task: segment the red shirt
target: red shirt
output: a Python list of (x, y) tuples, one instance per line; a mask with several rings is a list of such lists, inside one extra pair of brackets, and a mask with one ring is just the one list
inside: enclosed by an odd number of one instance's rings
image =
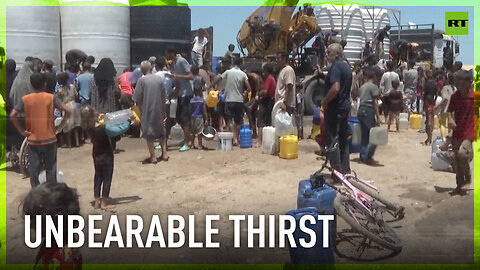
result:
[(125, 72), (118, 77), (118, 82), (120, 85), (121, 93), (130, 94), (128, 95), (133, 95), (133, 89), (131, 83), (128, 78), (131, 73), (132, 72)]
[(474, 140), (474, 93), (473, 89), (470, 89), (466, 97), (462, 97), (462, 96), (459, 90), (455, 91), (452, 95), (448, 109), (448, 112), (453, 112), (455, 119), (456, 127), (453, 131), (453, 138), (460, 140), (464, 140), (467, 139), (473, 142)]
[(270, 74), (271, 75), (268, 75), (263, 84), (262, 89), (267, 90), (267, 97), (270, 98), (274, 98), (275, 96), (276, 86), (276, 82), (274, 77)]

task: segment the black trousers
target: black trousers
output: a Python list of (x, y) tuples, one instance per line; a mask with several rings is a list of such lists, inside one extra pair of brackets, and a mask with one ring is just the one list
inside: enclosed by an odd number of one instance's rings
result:
[(112, 179), (113, 175), (114, 163), (113, 157), (111, 160), (102, 160), (102, 162), (98, 164), (94, 161), (95, 172), (94, 181), (94, 198), (107, 198), (109, 197)]

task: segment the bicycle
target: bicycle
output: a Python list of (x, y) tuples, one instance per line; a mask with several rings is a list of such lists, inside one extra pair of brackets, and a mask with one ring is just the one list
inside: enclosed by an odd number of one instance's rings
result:
[[(404, 207), (396, 205), (381, 197), (378, 193), (378, 189), (371, 184), (358, 178), (355, 172), (345, 174), (335, 169), (328, 165), (328, 154), (333, 151), (339, 146), (335, 139), (333, 147), (327, 149), (327, 156), (320, 170), (314, 173), (310, 178), (313, 187), (318, 187), (326, 184), (338, 192), (334, 202), (335, 209), (338, 215), (344, 219), (353, 229), (364, 236), (362, 244), (366, 244), (367, 238), (383, 247), (398, 253), (402, 250), (402, 244), (400, 239), (395, 232), (392, 227), (387, 224), (383, 217), (383, 212), (387, 212), (397, 219), (404, 218)], [(329, 178), (336, 182), (341, 183), (340, 187), (326, 181)], [(329, 174), (323, 172), (324, 169), (330, 170)]]

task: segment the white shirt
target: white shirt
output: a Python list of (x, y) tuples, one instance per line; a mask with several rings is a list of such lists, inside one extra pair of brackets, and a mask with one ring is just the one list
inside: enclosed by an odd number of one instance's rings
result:
[[(296, 77), (295, 73), (293, 69), (290, 65), (286, 65), (280, 72), (277, 79), (275, 99), (275, 102), (278, 102), (280, 100), (285, 100), (285, 98), (288, 98), (288, 102), (289, 102), (288, 106), (291, 107), (295, 108), (296, 106), (295, 93), (295, 87)], [(289, 84), (293, 85), (293, 88), (291, 92), (289, 97), (285, 97), (288, 87)]]
[(192, 51), (197, 53), (199, 54), (203, 54), (203, 51), (205, 46), (208, 42), (208, 39), (205, 37), (202, 38), (204, 39), (200, 39), (198, 38), (200, 37), (196, 36), (193, 41), (194, 45)]
[(381, 78), (380, 87), (382, 95), (383, 96), (389, 95), (389, 94), (392, 89), (392, 83), (394, 80), (398, 80), (399, 82), (399, 76), (397, 73), (393, 72), (385, 72)]

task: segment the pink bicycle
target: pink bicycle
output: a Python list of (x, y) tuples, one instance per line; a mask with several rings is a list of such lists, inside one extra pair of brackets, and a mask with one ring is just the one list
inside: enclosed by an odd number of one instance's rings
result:
[[(404, 214), (404, 207), (398, 206), (381, 197), (378, 193), (378, 189), (374, 186), (367, 182), (358, 178), (355, 172), (348, 174), (344, 174), (328, 165), (328, 153), (338, 147), (338, 143), (334, 143), (333, 147), (327, 150), (327, 157), (320, 170), (311, 176), (312, 186), (319, 186), (325, 183), (337, 191), (337, 195), (334, 202), (335, 209), (338, 215), (344, 219), (353, 229), (364, 236), (364, 243), (369, 239), (383, 247), (397, 253), (402, 250), (402, 244), (400, 239), (392, 227), (387, 224), (383, 217), (383, 213), (387, 212), (397, 219), (403, 218)], [(323, 172), (324, 169), (330, 170), (329, 174)], [(335, 182), (329, 184), (328, 178)], [(339, 187), (333, 183), (340, 183)]]

